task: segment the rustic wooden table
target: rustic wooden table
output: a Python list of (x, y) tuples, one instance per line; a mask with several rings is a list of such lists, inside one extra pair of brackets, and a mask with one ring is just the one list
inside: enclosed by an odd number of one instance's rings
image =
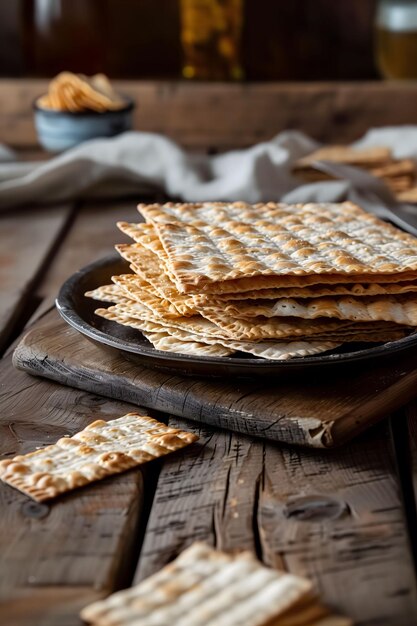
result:
[[(98, 597), (152, 574), (192, 541), (200, 538), (223, 549), (249, 548), (267, 564), (311, 577), (326, 602), (365, 625), (411, 626), (417, 619), (415, 570), (413, 566), (417, 537), (413, 485), (417, 488), (417, 433), (414, 404), (346, 446), (330, 451), (316, 451), (269, 443), (170, 417), (171, 421), (199, 433), (202, 444), (140, 470), (109, 479), (70, 495), (49, 506), (38, 505), (6, 485), (0, 485), (1, 622), (21, 626), (77, 625), (79, 608)], [(136, 215), (134, 199), (113, 203), (94, 203), (21, 210), (0, 216), (0, 243), (2, 259), (1, 338), (5, 354), (1, 364), (1, 456), (12, 456), (55, 441), (62, 435), (74, 433), (96, 418), (111, 419), (137, 407), (63, 386), (15, 370), (11, 362), (12, 343), (24, 328), (48, 314), (59, 286), (74, 270), (109, 253), (117, 237), (115, 223), (118, 219), (133, 220)]]
[[(411, 626), (417, 623), (416, 559), (417, 553), (417, 519), (414, 495), (417, 489), (417, 409), (413, 403), (341, 448), (323, 451), (274, 444), (160, 414), (156, 416), (199, 433), (201, 444), (140, 470), (127, 473), (75, 492), (48, 506), (36, 504), (20, 493), (1, 483), (0, 534), (0, 622), (12, 626), (74, 626), (80, 624), (78, 612), (86, 603), (151, 575), (197, 538), (224, 549), (248, 548), (267, 564), (311, 577), (326, 603), (365, 626)], [(27, 208), (0, 215), (0, 337), (2, 353), (1, 370), (0, 456), (10, 457), (53, 442), (65, 434), (72, 434), (94, 419), (111, 419), (137, 407), (34, 377), (12, 367), (12, 348), (23, 331), (50, 313), (59, 286), (73, 271), (109, 253), (117, 237), (115, 221), (136, 219), (135, 199), (113, 203), (94, 202), (50, 207)], [(20, 112), (22, 101), (41, 91), (39, 83), (0, 85), (0, 103), (6, 113), (0, 121), (6, 141), (17, 135), (16, 145), (32, 148), (33, 130)], [(354, 88), (347, 86), (341, 97), (332, 90), (307, 89), (304, 95), (310, 103), (338, 104), (333, 111), (334, 136), (345, 118), (343, 103), (357, 106), (346, 96)], [(162, 106), (171, 92), (179, 117), (190, 87), (175, 88), (146, 86), (140, 92)], [(362, 93), (359, 102), (382, 123), (381, 103), (384, 97), (376, 86), (367, 100)], [(252, 107), (262, 90), (276, 93), (264, 115), (284, 115), (274, 109), (279, 97), (272, 86), (245, 90)], [(299, 102), (296, 87), (283, 88), (288, 100)], [(401, 102), (417, 99), (417, 89), (409, 86)], [(256, 141), (257, 123), (254, 119), (248, 136), (242, 142)], [(289, 112), (268, 134), (290, 125)], [(223, 92), (208, 87), (213, 107)], [(291, 109), (295, 122), (308, 108), (299, 106)], [(367, 120), (353, 122), (354, 134), (360, 133)], [(414, 104), (403, 121), (416, 121)], [(239, 101), (242, 88), (235, 86), (231, 91)], [(200, 136), (189, 141), (194, 147), (204, 140)], [(264, 138), (268, 132), (260, 128), (258, 136)], [(6, 92), (17, 97), (7, 101)]]

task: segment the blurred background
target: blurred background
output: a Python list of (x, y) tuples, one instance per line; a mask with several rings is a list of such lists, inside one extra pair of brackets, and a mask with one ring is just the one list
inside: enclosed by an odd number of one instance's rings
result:
[(104, 72), (113, 78), (144, 79), (163, 79), (192, 78), (253, 81), (360, 80), (376, 79), (380, 75), (374, 50), (376, 0), (227, 0), (0, 0), (0, 77), (50, 77), (65, 69), (88, 74)]

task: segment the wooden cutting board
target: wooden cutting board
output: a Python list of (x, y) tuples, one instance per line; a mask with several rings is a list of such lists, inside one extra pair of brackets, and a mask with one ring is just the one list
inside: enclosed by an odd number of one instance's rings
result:
[(184, 377), (143, 367), (99, 347), (71, 328), (60, 319), (56, 311), (52, 311), (25, 335), (15, 350), (14, 366), (31, 374), (45, 377), (61, 383), (101, 395), (250, 435), (282, 442), (322, 448), (329, 448), (345, 442), (417, 396), (417, 359), (413, 353), (392, 363), (373, 364), (372, 368), (344, 371), (336, 375), (318, 374), (314, 377), (270, 380), (208, 379)]

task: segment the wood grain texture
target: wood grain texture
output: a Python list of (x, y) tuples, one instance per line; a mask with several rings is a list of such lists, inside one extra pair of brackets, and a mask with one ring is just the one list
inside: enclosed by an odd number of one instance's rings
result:
[(400, 423), (399, 428), (395, 429), (394, 424), (392, 426), (396, 444), (397, 462), (398, 467), (401, 478), (404, 497), (404, 504), (408, 515), (409, 527), (410, 545), (414, 558), (415, 566), (417, 572), (417, 402), (415, 401), (406, 406), (404, 413), (404, 421)]
[[(242, 84), (134, 81), (115, 81), (116, 88), (135, 99), (138, 104), (134, 119), (134, 128), (142, 131), (162, 133), (188, 148), (221, 150), (246, 146), (268, 139), (284, 129), (296, 128), (324, 142), (348, 142), (359, 137), (370, 127), (417, 123), (417, 85), (411, 82), (311, 83), (246, 83)], [(3, 141), (15, 147), (33, 147), (37, 142), (33, 122), (32, 103), (35, 98), (46, 91), (48, 82), (44, 80), (28, 79), (21, 80), (3, 79), (0, 83), (0, 135)]]
[[(255, 552), (266, 564), (310, 577), (326, 603), (351, 617), (362, 626), (412, 626), (417, 620), (416, 592), (414, 574), (406, 538), (406, 531), (385, 425), (342, 449), (324, 455), (316, 451), (299, 450), (257, 441), (240, 435), (194, 426), (201, 440), (194, 448), (164, 461), (135, 578), (137, 582), (152, 574), (195, 540), (204, 540), (223, 549), (232, 550), (247, 548)], [(184, 428), (184, 420), (172, 418), (169, 423)]]
[[(141, 518), (144, 489), (142, 471), (134, 471), (100, 482), (57, 499), (49, 505), (35, 503), (19, 492), (3, 483), (0, 484), (0, 549), (1, 571), (8, 574), (0, 577), (0, 600), (6, 602), (10, 611), (18, 610), (19, 599), (26, 597), (29, 603), (22, 624), (39, 625), (54, 623), (48, 612), (48, 600), (51, 588), (67, 588), (69, 596), (66, 601), (63, 589), (63, 606), (58, 601), (50, 614), (56, 617), (62, 610), (65, 614), (65, 604), (68, 600), (68, 615), (74, 617), (74, 599), (71, 595), (71, 588), (80, 587), (80, 596), (109, 592), (121, 583), (125, 584), (135, 557), (134, 547), (137, 537), (137, 528)], [(0, 457), (6, 458), (34, 450), (38, 447), (55, 442), (60, 437), (74, 433), (96, 419), (108, 420), (122, 415), (134, 407), (31, 377), (14, 369), (9, 358), (4, 358), (0, 365), (0, 373), (2, 382), (0, 428)], [(39, 622), (32, 618), (30, 609), (32, 596), (38, 605)]]
[(60, 586), (51, 586), (38, 588), (34, 587), (18, 594), (14, 594), (14, 597), (3, 601), (0, 607), (0, 617), (3, 623), (12, 626), (81, 626), (82, 622), (79, 618), (79, 611), (90, 603), (102, 598), (105, 594), (83, 586), (66, 587)]
[(38, 208), (34, 210), (26, 210), (0, 215), (0, 327), (0, 351), (4, 348), (19, 316), (33, 294), (33, 288), (50, 256), (59, 237), (66, 225), (70, 216), (71, 206), (60, 206), (58, 207)]
[(34, 315), (32, 321), (42, 316), (48, 309), (52, 307), (56, 296), (63, 282), (72, 274), (82, 267), (113, 252), (115, 243), (128, 241), (128, 238), (123, 235), (116, 226), (117, 220), (128, 220), (137, 221), (140, 217), (136, 209), (137, 201), (132, 199), (131, 201), (122, 201), (117, 203), (91, 202), (79, 206), (73, 221), (65, 239), (54, 261), (43, 275), (36, 291), (36, 298), (40, 301), (40, 305)]
[(102, 349), (59, 320), (57, 312), (52, 312), (37, 326), (24, 336), (14, 354), (14, 363), (19, 369), (95, 393), (163, 411), (211, 425), (273, 440), (315, 447), (331, 447), (345, 442), (404, 404), (416, 395), (417, 372), (414, 355), (403, 357), (397, 362), (378, 366), (374, 364), (372, 370), (356, 366), (338, 376), (328, 373), (287, 380), (265, 382), (236, 379), (229, 381), (175, 376), (175, 372), (165, 372), (149, 369)]

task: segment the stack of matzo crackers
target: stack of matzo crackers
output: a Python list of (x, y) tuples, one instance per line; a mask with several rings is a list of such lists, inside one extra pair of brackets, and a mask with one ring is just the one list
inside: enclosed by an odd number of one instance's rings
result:
[(350, 342), (380, 342), (398, 339), (413, 331), (417, 325), (417, 239), (379, 220), (351, 203), (290, 205), (281, 204), (211, 203), (138, 205), (146, 223), (118, 223), (119, 228), (133, 239), (135, 243), (115, 246), (134, 273), (113, 277), (113, 283), (88, 292), (88, 296), (116, 304), (95, 311), (100, 316), (140, 330), (157, 349), (186, 354), (221, 356), (242, 352), (270, 359), (285, 359), (324, 352)]
[(417, 190), (416, 183), (417, 171), (415, 162), (410, 159), (394, 159), (389, 148), (385, 147), (375, 147), (358, 149), (347, 146), (325, 146), (298, 160), (293, 167), (293, 172), (307, 182), (314, 182), (331, 179), (330, 175), (320, 171), (313, 166), (315, 161), (327, 161), (344, 164), (364, 169), (369, 173), (382, 180), (400, 200), (413, 202), (417, 201)]
[(106, 599), (87, 606), (80, 614), (83, 620), (96, 626), (126, 626), (130, 625), (153, 626), (157, 625), (184, 626), (352, 626), (352, 619), (333, 615), (320, 602), (313, 592), (311, 582), (303, 578), (264, 567), (249, 553), (233, 556), (214, 550), (203, 543), (196, 543), (182, 553), (179, 557), (156, 574), (134, 587), (115, 593)]

